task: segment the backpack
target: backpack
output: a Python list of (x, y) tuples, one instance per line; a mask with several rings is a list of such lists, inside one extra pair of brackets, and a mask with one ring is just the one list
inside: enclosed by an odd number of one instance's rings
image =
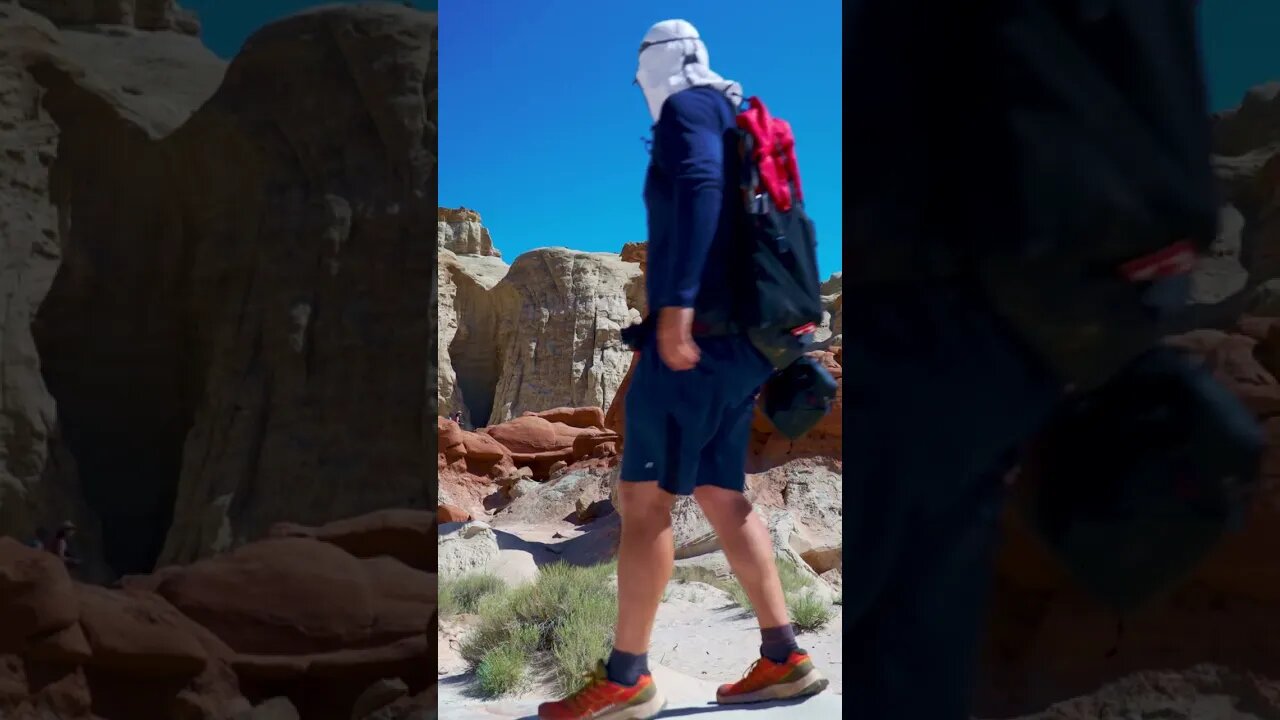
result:
[(1242, 522), (1259, 477), (1263, 435), (1252, 413), (1205, 369), (1160, 343), (1162, 337), (1189, 329), (1191, 273), (1216, 236), (1218, 210), (1194, 0), (999, 0), (986, 6), (975, 33), (962, 39), (976, 64), (966, 69), (990, 73), (961, 117), (972, 145), (956, 154), (976, 162), (979, 147), (986, 151), (985, 202), (972, 192), (958, 192), (954, 211), (967, 204), (969, 225), (985, 217), (989, 233), (964, 262), (997, 315), (1072, 391), (1036, 440), (1033, 480), (1022, 490), (1021, 507), (1034, 530), (1085, 589), (1118, 611), (1132, 610), (1183, 578), (1228, 530)]
[[(854, 118), (855, 132), (868, 137), (858, 149), (867, 169), (856, 175), (846, 284), (911, 284), (927, 276), (966, 282), (1065, 386), (1097, 387), (1165, 336), (1187, 328), (1192, 269), (1217, 234), (1217, 202), (1210, 153), (1210, 118), (1200, 63), (1195, 0), (996, 0), (984, 3), (903, 2), (865, 3), (852, 20), (856, 42), (869, 45), (853, 68), (867, 118)], [(909, 25), (908, 9), (926, 5), (928, 22), (915, 28), (923, 57), (889, 57), (888, 24)], [(870, 74), (887, 63), (888, 80)]]
[(799, 439), (820, 422), (828, 413), (839, 388), (838, 383), (826, 369), (812, 357), (803, 356), (784, 368), (775, 372), (765, 383), (761, 392), (760, 408), (773, 427), (784, 436), (793, 441)]
[(993, 241), (977, 263), (978, 277), (996, 309), (1065, 382), (1082, 388), (1097, 387), (1168, 334), (1179, 331), (1189, 314), (1192, 269), (1216, 237), (1217, 201), (1210, 155), (1210, 121), (1200, 63), (1195, 0), (1004, 0), (992, 26), (988, 58), (998, 72), (988, 120), (998, 147), (993, 176), (1006, 182), (993, 188), (1007, 205), (1009, 224), (994, 229), (1013, 242), (1008, 253)]
[(1162, 347), (1149, 351), (1096, 391), (1076, 395), (1061, 406), (1035, 443), (1018, 481), (1016, 499), (1029, 525), (1076, 580), (1097, 599), (1121, 613), (1135, 609), (1184, 578), (1226, 533), (1241, 527), (1259, 480), (1265, 436), (1248, 409), (1204, 369), (1173, 348)]
[(813, 223), (805, 212), (792, 131), (787, 121), (771, 116), (761, 99), (752, 96), (737, 115), (740, 184), (742, 208), (735, 234), (744, 245), (737, 276), (743, 279), (735, 304), (735, 323), (743, 328), (753, 345), (778, 370), (786, 369), (811, 349), (813, 335), (823, 317), (816, 252), (816, 235)]

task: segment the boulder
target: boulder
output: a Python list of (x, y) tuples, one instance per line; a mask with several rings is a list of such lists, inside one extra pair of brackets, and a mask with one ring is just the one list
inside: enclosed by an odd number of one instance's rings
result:
[(513, 500), (495, 515), (493, 521), (498, 526), (509, 524), (525, 524), (534, 525), (566, 520), (576, 515), (580, 505), (588, 505), (609, 497), (609, 468), (595, 467), (571, 467), (567, 471), (544, 483), (517, 484), (518, 489), (511, 493)]
[(469, 522), (472, 518), (471, 514), (455, 506), (442, 503), (438, 505), (437, 520), (438, 524)]
[(375, 712), (408, 695), (409, 691), (408, 687), (404, 682), (397, 679), (381, 679), (368, 687), (357, 699), (351, 713), (352, 720), (363, 720)]
[[(78, 586), (81, 608), (81, 625), (92, 654), (89, 665), (126, 676), (141, 679), (190, 678), (202, 672), (210, 661), (209, 652), (196, 634), (206, 632), (160, 597), (150, 593), (135, 591), (116, 591), (90, 586)], [(224, 646), (220, 646), (223, 659), (229, 658), (232, 652)]]
[(530, 251), (517, 258), (503, 279), (490, 291), (494, 296), (497, 321), (492, 349), (482, 350), (504, 361), (496, 374), (489, 424), (519, 417), (526, 410), (538, 411), (558, 407), (596, 407), (608, 409), (628, 365), (630, 352), (621, 342), (620, 329), (640, 319), (644, 277), (639, 266), (613, 254), (580, 252), (559, 248), (545, 248)]
[(72, 581), (62, 561), (51, 553), (25, 546), (9, 538), (0, 537), (0, 654), (24, 651), (33, 638), (51, 635), (72, 626), (80, 618), (80, 608)]
[(231, 553), (196, 563), (166, 577), (157, 592), (189, 617), (204, 625), (240, 655), (304, 655), (391, 644), (403, 639), (424, 636), (435, 607), (435, 578), (389, 558), (358, 559), (332, 544), (304, 538), (274, 538), (247, 545)]
[(335, 545), (357, 558), (392, 557), (413, 568), (427, 572), (435, 572), (435, 557), (430, 545), (436, 533), (436, 519), (429, 510), (388, 509), (350, 518), (336, 520), (315, 528), (288, 523), (280, 523), (273, 527), (269, 535), (275, 537), (308, 537)]
[(302, 720), (297, 709), (289, 699), (281, 696), (268, 699), (248, 710), (236, 716), (235, 720)]
[(451, 580), (464, 575), (482, 571), (497, 560), (499, 552), (497, 536), (488, 525), (478, 522), (472, 523), (441, 525), (439, 529), (438, 552), (438, 573), (443, 580)]
[(599, 407), (561, 407), (538, 412), (526, 412), (525, 414), (543, 418), (553, 423), (560, 423), (574, 428), (595, 429), (604, 429), (604, 411)]

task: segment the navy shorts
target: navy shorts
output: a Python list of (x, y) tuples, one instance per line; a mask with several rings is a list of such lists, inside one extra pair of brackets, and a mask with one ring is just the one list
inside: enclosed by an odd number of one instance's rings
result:
[(621, 474), (622, 481), (641, 482), (656, 481), (661, 488), (674, 495), (691, 495), (695, 487), (707, 485), (742, 491), (745, 485), (745, 466), (755, 401), (759, 390), (772, 371), (770, 363), (742, 336), (697, 339), (702, 358), (694, 369), (682, 372), (671, 371), (661, 360), (653, 342), (640, 353), (625, 400), (625, 435)]

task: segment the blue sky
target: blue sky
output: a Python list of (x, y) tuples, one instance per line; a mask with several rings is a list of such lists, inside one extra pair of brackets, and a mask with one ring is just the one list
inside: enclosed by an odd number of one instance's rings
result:
[(1280, 3), (1275, 0), (1201, 0), (1201, 25), (1206, 75), (1208, 80), (1211, 107), (1217, 111), (1238, 106), (1246, 90), (1261, 83), (1280, 80), (1280, 52), (1276, 51), (1280, 34)]
[[(179, 0), (179, 5), (197, 12), (202, 24), (202, 40), (218, 56), (229, 59), (237, 52), (249, 35), (267, 23), (307, 8), (343, 2), (345, 0), (329, 0), (322, 2), (303, 0)], [(413, 6), (425, 10), (435, 10), (438, 5), (437, 0), (411, 0)]]
[[(643, 239), (645, 228), (640, 192), (645, 159), (642, 141), (650, 124), (638, 90), (630, 85), (639, 38), (655, 20), (681, 16), (697, 25), (710, 47), (713, 67), (743, 84), (794, 124), (810, 210), (818, 225), (824, 275), (839, 268), (841, 143), (840, 4), (837, 0), (811, 0), (783, 10), (768, 0), (715, 0), (632, 3), (574, 0), (445, 0), (441, 19), (440, 204), (478, 209), (508, 260), (533, 247), (559, 244), (587, 250), (616, 251), (626, 241)], [(1273, 49), (1280, 23), (1280, 0), (1201, 0), (1202, 29), (1212, 108), (1235, 107), (1248, 87), (1280, 78), (1280, 54)], [(200, 13), (205, 43), (219, 56), (230, 58), (252, 32), (267, 22), (322, 3), (299, 0), (185, 0), (182, 4)], [(756, 52), (755, 38), (769, 38), (768, 53)], [(436, 9), (437, 0), (413, 0), (418, 8)]]
[(633, 86), (639, 40), (654, 22), (678, 16), (694, 23), (709, 48), (712, 69), (743, 84), (748, 95), (759, 95), (776, 115), (786, 118), (793, 126), (808, 211), (817, 225), (822, 275), (840, 268), (841, 206), (841, 5), (839, 0), (809, 0), (784, 7), (775, 0), (729, 0), (621, 2), (590, 0), (443, 0), (440, 13), (440, 205), (477, 209), (507, 259), (535, 247), (557, 245), (592, 251), (618, 251), (625, 242), (645, 239), (645, 219), (641, 193), (647, 155), (643, 142), (652, 123), (639, 89)]

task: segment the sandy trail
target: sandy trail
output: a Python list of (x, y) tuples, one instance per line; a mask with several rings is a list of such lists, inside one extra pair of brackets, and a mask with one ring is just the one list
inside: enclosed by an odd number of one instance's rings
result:
[[(810, 718), (837, 718), (842, 716), (842, 697), (829, 691), (801, 701), (782, 703), (765, 703), (748, 706), (722, 707), (712, 703), (717, 683), (692, 677), (663, 666), (655, 666), (654, 671), (655, 679), (668, 701), (668, 707), (659, 718), (707, 717), (722, 720), (793, 720), (799, 712)], [(482, 701), (467, 697), (466, 680), (463, 676), (441, 677), (439, 701), (440, 715), (451, 720), (536, 720), (536, 709), (540, 699), (526, 698), (497, 701)]]

